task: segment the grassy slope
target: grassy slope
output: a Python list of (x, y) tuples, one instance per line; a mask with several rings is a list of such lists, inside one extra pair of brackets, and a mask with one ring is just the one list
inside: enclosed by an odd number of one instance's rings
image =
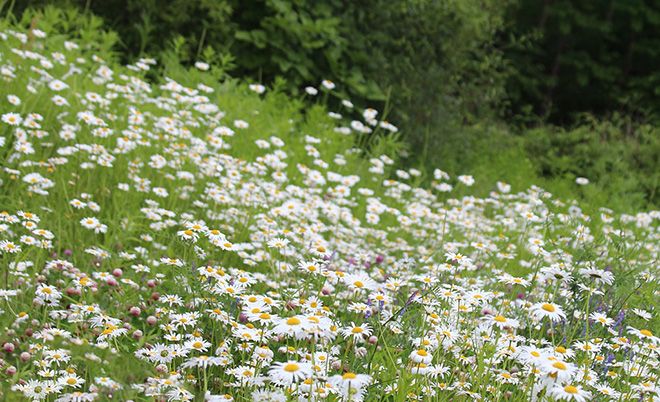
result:
[[(126, 283), (116, 291), (101, 285), (99, 292), (85, 292), (79, 297), (66, 297), (67, 303), (98, 303), (111, 315), (125, 318), (146, 335), (140, 340), (114, 342), (119, 354), (87, 345), (95, 338), (82, 326), (47, 318), (48, 308), (32, 308), (33, 291), (25, 292), (12, 301), (11, 308), (30, 312), (30, 318), (62, 326), (84, 339), (83, 345), (61, 344), (77, 352), (75, 360), (87, 380), (106, 374), (123, 383), (140, 382), (153, 367), (132, 357), (138, 346), (160, 341), (163, 332), (125, 314), (128, 306), (140, 305), (153, 314), (158, 308), (149, 299), (152, 291), (144, 285), (147, 279), (159, 280), (158, 292), (183, 294), (190, 303), (198, 294), (208, 296), (189, 267), (207, 263), (245, 268), (256, 275), (263, 273), (287, 286), (272, 289), (260, 280), (252, 291), (278, 290), (284, 299), (314, 295), (322, 283), (318, 277), (280, 275), (273, 264), (274, 256), (253, 268), (242, 266), (243, 256), (215, 250), (204, 258), (196, 256), (192, 247), (175, 236), (186, 216), (215, 221), (235, 244), (248, 242), (264, 214), (276, 218), (273, 209), (282, 201), (277, 194), (292, 191), (281, 185), (261, 203), (243, 205), (235, 200), (225, 205), (206, 198), (213, 184), (242, 200), (253, 189), (248, 186), (272, 175), (273, 169), (266, 169), (266, 176), (254, 172), (254, 163), (277, 147), (266, 150), (255, 147), (255, 140), (278, 136), (285, 144), (287, 184), (307, 188), (309, 177), (301, 172), (301, 165), (324, 171), (314, 163), (324, 160), (336, 174), (360, 177), (359, 187), (374, 190), (374, 195), (409, 217), (427, 205), (435, 216), (451, 216), (448, 223), (431, 219), (410, 224), (393, 213), (385, 213), (371, 231), (358, 232), (354, 223), (321, 216), (317, 219), (328, 227), (323, 234), (339, 250), (351, 250), (351, 241), (370, 254), (381, 253), (388, 257), (381, 274), (407, 277), (428, 273), (424, 261), (442, 262), (447, 243), (467, 244), (486, 238), (502, 247), (512, 244), (518, 249), (514, 260), (500, 260), (473, 250), (472, 256), (481, 260), (489, 270), (534, 278), (542, 260), (526, 244), (528, 236), (544, 236), (553, 250), (570, 250), (576, 261), (589, 260), (614, 264), (618, 282), (607, 290), (612, 315), (626, 303), (631, 306), (652, 306), (656, 297), (653, 282), (632, 280), (651, 268), (657, 231), (635, 228), (633, 223), (621, 223), (630, 239), (618, 239), (603, 232), (608, 225), (596, 217), (589, 219), (577, 212), (568, 215), (566, 205), (553, 202), (537, 190), (512, 196), (499, 195), (501, 202), (461, 197), (472, 192), (457, 185), (457, 193), (431, 195), (402, 183), (383, 181), (383, 176), (369, 172), (372, 163), (350, 151), (355, 139), (335, 132), (335, 123), (322, 105), (303, 109), (303, 104), (273, 89), (260, 96), (250, 91), (244, 83), (229, 81), (219, 84), (213, 74), (171, 65), (165, 74), (187, 88), (196, 88), (201, 82), (214, 89), (208, 100), (226, 114), (216, 122), (179, 104), (174, 110), (180, 134), (170, 135), (151, 124), (171, 114), (151, 102), (158, 97), (176, 99), (178, 95), (152, 84), (147, 98), (146, 84), (121, 74), (144, 78), (145, 72), (130, 70), (108, 61), (117, 83), (136, 86), (132, 102), (120, 96), (105, 105), (92, 106), (83, 94), (108, 92), (90, 79), (104, 62), (90, 60), (99, 49), (63, 50), (66, 37), (52, 34), (46, 39), (29, 39), (25, 45), (12, 38), (1, 42), (2, 63), (20, 66), (25, 71), (3, 85), (4, 94), (17, 94), (24, 101), (17, 107), (2, 99), (4, 111), (15, 111), (23, 116), (36, 111), (44, 117), (40, 124), (51, 135), (41, 140), (33, 139), (35, 154), (9, 162), (14, 129), (4, 124), (2, 134), (9, 142), (0, 151), (5, 162), (0, 193), (0, 209), (15, 212), (23, 209), (38, 214), (44, 226), (56, 234), (53, 251), (28, 249), (17, 255), (3, 255), (3, 264), (29, 259), (35, 266), (28, 269), (24, 284), (30, 289), (45, 262), (72, 249), (71, 261), (85, 273), (107, 272), (120, 267), (136, 286)], [(404, 334), (389, 333), (389, 328), (372, 318), (371, 322), (383, 343), (368, 365), (379, 382), (374, 395), (381, 395), (384, 386), (398, 382), (399, 391), (392, 400), (402, 400), (408, 390), (420, 393), (421, 382), (413, 385), (411, 373), (400, 369), (411, 350), (410, 339), (418, 328), (425, 332), (428, 320), (421, 305), (413, 304), (400, 319)], [(99, 144), (110, 150), (116, 146), (119, 133), (128, 128), (129, 105), (138, 105), (149, 123), (141, 135), (143, 143), (127, 154), (117, 153), (111, 168), (97, 166), (81, 170), (80, 163), (96, 160), (85, 152), (74, 153), (67, 164), (20, 165), (20, 161), (44, 161), (57, 156), (56, 150), (70, 144)], [(38, 67), (38, 60), (23, 59), (10, 51), (11, 46), (46, 54), (62, 51), (70, 62), (81, 56), (85, 62), (75, 64), (81, 71), (66, 78), (69, 89), (62, 91), (72, 106), (59, 109), (50, 102), (54, 91), (35, 83), (35, 93), (28, 93), (27, 87), (37, 75), (28, 66)], [(237, 159), (220, 163), (225, 172), (218, 175), (200, 174), (210, 158), (221, 158), (223, 151), (196, 156), (196, 138), (205, 139), (215, 122), (231, 126), (239, 119), (249, 122), (249, 129), (234, 129), (237, 135), (225, 139), (231, 148), (224, 152)], [(456, 283), (468, 288), (485, 284), (515, 300), (515, 290), (488, 282), (493, 275), (480, 270), (438, 274), (439, 282)], [(146, 199), (156, 200), (162, 208), (177, 212), (177, 228), (154, 229), (140, 209), (146, 206)], [(369, 197), (354, 195), (342, 202), (335, 184), (318, 185), (320, 199), (334, 199), (362, 221)], [(92, 129), (75, 117), (77, 112), (94, 108), (116, 134), (104, 139), (92, 135)], [(163, 198), (133, 190), (126, 192), (118, 189), (119, 183), (128, 183), (132, 174), (151, 180), (151, 187), (163, 187), (171, 195)], [(557, 213), (537, 225), (503, 224), (505, 216), (517, 221), (518, 207)], [(121, 251), (134, 252), (138, 246), (150, 249), (144, 260), (154, 268), (149, 276), (131, 272), (131, 262), (121, 257)], [(37, 172), (55, 183), (48, 195), (33, 195), (22, 178), (29, 172)], [(484, 390), (493, 374), (483, 358), (469, 372), (471, 382)], [(78, 221), (92, 214), (109, 227), (106, 234), (96, 234), (79, 226)], [(102, 208), (99, 213), (74, 209), (69, 202), (85, 193)], [(347, 312), (344, 296), (338, 298), (337, 317), (344, 325), (363, 320), (363, 315)], [(345, 360), (353, 369), (366, 371), (365, 361), (351, 354), (346, 342), (338, 342)], [(57, 137), (63, 122), (80, 124), (76, 139), (68, 142)], [(302, 214), (277, 225), (278, 236), (312, 219)], [(587, 225), (595, 237), (593, 243), (574, 244), (576, 227)], [(165, 155), (176, 164), (158, 170), (147, 167), (151, 155)], [(154, 263), (163, 255), (184, 260), (187, 266), (178, 270)], [(108, 260), (95, 259), (83, 251), (97, 245), (113, 254)], [(405, 305), (412, 286), (393, 297), (394, 312)], [(580, 339), (580, 321), (572, 318), (567, 343)], [(208, 320), (202, 326), (217, 344), (216, 333), (230, 336)], [(408, 254), (416, 257), (420, 265), (409, 273), (400, 259)], [(55, 77), (64, 77), (71, 66), (55, 64), (47, 73)], [(33, 367), (15, 361), (20, 371), (10, 381), (29, 376)], [(535, 289), (530, 298), (550, 297), (558, 288)], [(104, 362), (94, 366), (82, 357), (83, 352), (95, 352)], [(64, 288), (71, 279), (54, 273), (47, 279)], [(442, 354), (442, 360), (458, 368), (462, 357)], [(658, 319), (646, 324), (632, 317), (629, 325), (648, 325), (657, 334)], [(322, 142), (312, 146), (322, 154), (316, 157), (305, 135), (316, 137)], [(0, 318), (0, 327), (10, 326), (16, 317), (6, 314)], [(180, 170), (196, 173), (193, 182), (176, 176)], [(21, 277), (14, 272), (4, 287), (14, 287)], [(227, 310), (235, 309), (231, 298), (221, 300)], [(504, 303), (498, 307), (513, 314), (516, 308)], [(119, 397), (136, 397), (134, 392), (126, 388)], [(346, 164), (334, 163), (335, 155), (343, 155)], [(496, 350), (485, 348), (481, 357), (491, 356)], [(153, 235), (154, 242), (144, 242), (143, 234)], [(545, 337), (530, 330), (525, 335), (536, 338)], [(232, 183), (232, 175), (244, 176), (244, 180)], [(650, 247), (647, 251), (635, 249), (640, 243)], [(303, 347), (304, 343), (297, 342), (288, 346)], [(334, 307), (332, 298), (325, 299), (327, 304)], [(478, 319), (478, 310), (468, 317)], [(128, 358), (132, 369), (125, 370)], [(378, 239), (381, 230), (387, 237)], [(466, 379), (458, 374), (453, 380)], [(424, 294), (431, 297), (430, 287)]]

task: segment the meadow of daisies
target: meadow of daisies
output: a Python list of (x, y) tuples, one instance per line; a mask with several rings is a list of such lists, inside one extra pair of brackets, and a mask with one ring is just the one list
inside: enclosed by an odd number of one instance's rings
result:
[(625, 214), (557, 198), (537, 186), (520, 192), (500, 181), (485, 198), (469, 192), (475, 177), (396, 169), (396, 156), (387, 154), (386, 139), (398, 130), (376, 110), (359, 108), (336, 96), (333, 82), (325, 81), (303, 92), (312, 103), (291, 98), (276, 88), (217, 79), (213, 66), (200, 61), (193, 67), (158, 70), (156, 60), (144, 59), (126, 67), (98, 56), (91, 45), (54, 32), (3, 25), (0, 35), (0, 162), (0, 400), (66, 401), (452, 401), (659, 400), (658, 254), (660, 250), (659, 211)]

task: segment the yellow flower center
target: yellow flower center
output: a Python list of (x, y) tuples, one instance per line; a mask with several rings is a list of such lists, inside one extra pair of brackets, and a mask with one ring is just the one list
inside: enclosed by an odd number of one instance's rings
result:
[(287, 318), (286, 324), (289, 325), (299, 325), (301, 324), (301, 320), (296, 317), (292, 317), (288, 319)]
[(102, 335), (108, 335), (114, 332), (118, 327), (117, 327), (113, 325), (109, 325), (102, 331)]
[(545, 303), (540, 307), (544, 310), (551, 313), (556, 311), (555, 307), (551, 304), (547, 303)]
[(578, 389), (575, 386), (569, 385), (563, 388), (566, 393), (572, 394), (576, 394), (578, 393)]
[(501, 323), (506, 322), (506, 318), (505, 317), (501, 315), (496, 315), (498, 316), (494, 317), (494, 320)]
[(283, 367), (284, 371), (291, 373), (298, 371), (300, 369), (299, 365), (298, 365), (294, 363), (288, 363)]
[(348, 373), (343, 374), (342, 378), (345, 380), (352, 380), (357, 378), (356, 374), (351, 372), (346, 372)]

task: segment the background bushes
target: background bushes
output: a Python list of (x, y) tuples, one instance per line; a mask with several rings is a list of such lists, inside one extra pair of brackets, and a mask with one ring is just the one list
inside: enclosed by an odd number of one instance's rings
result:
[(102, 42), (126, 62), (146, 55), (160, 58), (164, 65), (175, 60), (189, 65), (200, 59), (220, 66), (219, 80), (229, 76), (285, 87), (294, 95), (307, 85), (318, 85), (323, 78), (337, 82), (339, 91), (359, 105), (385, 110), (386, 118), (399, 126), (409, 152), (400, 162), (429, 171), (438, 166), (453, 173), (481, 173), (488, 179), (504, 178), (522, 186), (540, 183), (584, 198), (584, 191), (571, 183), (577, 175), (590, 178), (597, 190), (593, 193), (624, 209), (658, 205), (658, 112), (660, 108), (660, 18), (660, 5), (651, 1), (591, 0), (576, 2), (565, 0), (409, 0), (405, 1), (293, 0), (29, 0), (5, 4), (18, 17), (27, 9), (53, 5), (67, 13), (84, 13), (104, 20), (91, 19), (108, 30)]

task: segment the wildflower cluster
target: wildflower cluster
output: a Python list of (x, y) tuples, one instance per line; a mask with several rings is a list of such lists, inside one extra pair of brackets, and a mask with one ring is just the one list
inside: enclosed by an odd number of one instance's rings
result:
[[(590, 215), (574, 202), (562, 202), (537, 186), (515, 194), (507, 183), (499, 183), (486, 198), (467, 195), (476, 178), (434, 171), (432, 187), (418, 187), (420, 170), (396, 170), (394, 158), (353, 149), (355, 138), (398, 130), (371, 108), (358, 114), (350, 100), (340, 102), (343, 115), (316, 107), (303, 116), (279, 94), (258, 84), (232, 87), (205, 78), (214, 67), (199, 61), (189, 75), (200, 81), (189, 83), (169, 78), (153, 83), (146, 78), (155, 61), (146, 58), (124, 68), (97, 56), (87, 47), (38, 30), (0, 32), (0, 72), (5, 90), (0, 131), (3, 203), (0, 214), (0, 325), (2, 398), (40, 401), (147, 400), (267, 401), (482, 400), (658, 400), (657, 273), (660, 211), (618, 214), (604, 208)], [(305, 90), (309, 97), (336, 90), (332, 81)]]

